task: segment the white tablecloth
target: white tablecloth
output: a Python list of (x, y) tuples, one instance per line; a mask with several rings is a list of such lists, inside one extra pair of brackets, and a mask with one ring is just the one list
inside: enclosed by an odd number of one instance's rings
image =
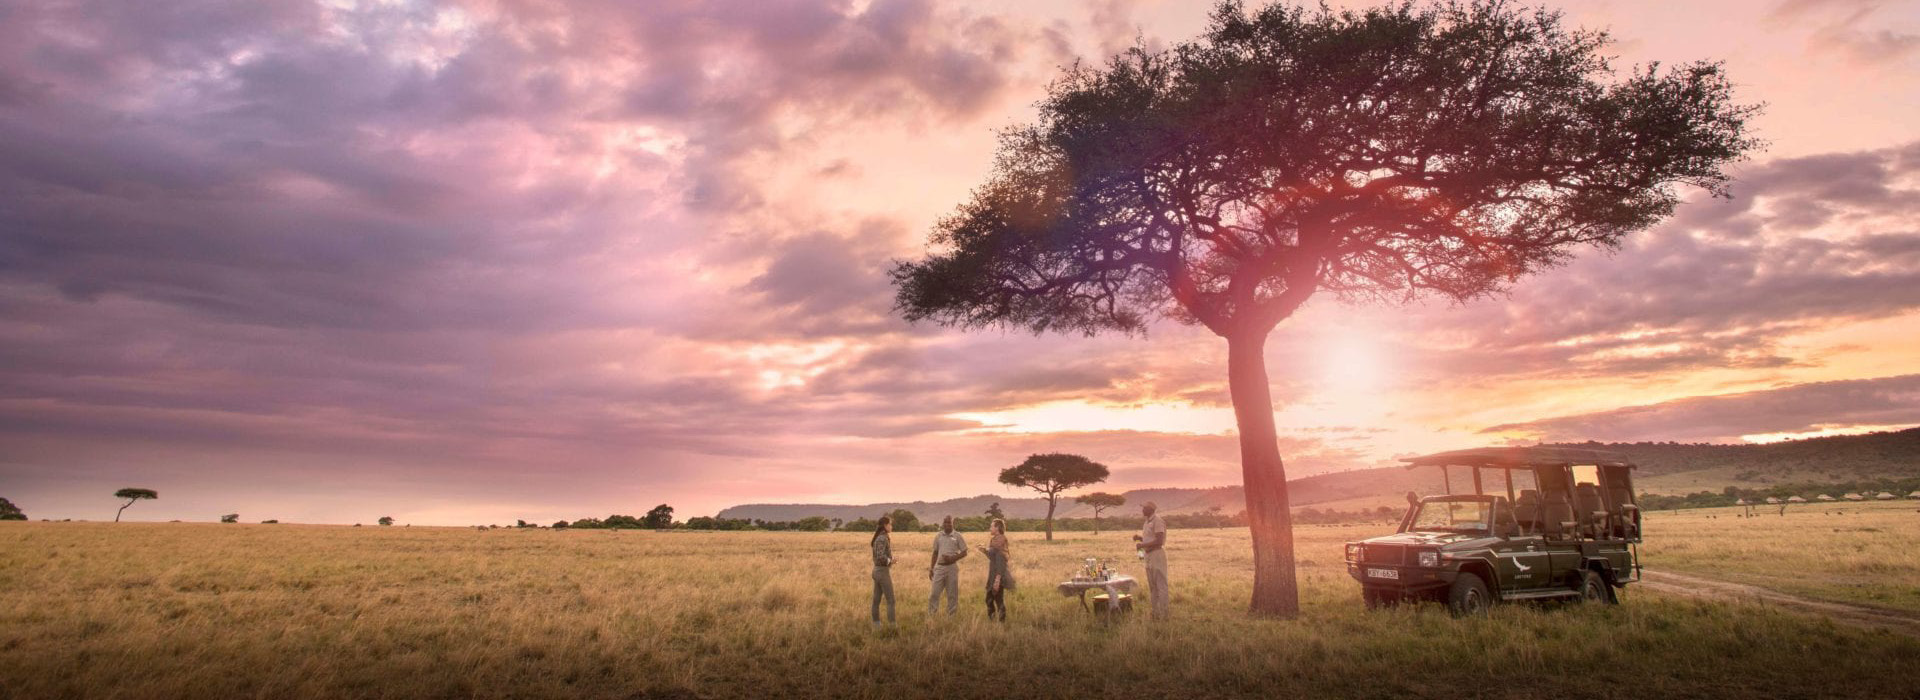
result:
[(1110, 610), (1118, 610), (1120, 593), (1130, 591), (1135, 585), (1136, 581), (1133, 577), (1123, 574), (1113, 574), (1110, 578), (1103, 580), (1070, 580), (1059, 583), (1057, 589), (1064, 597), (1083, 596), (1087, 591), (1098, 589), (1106, 591), (1108, 595), (1107, 604)]

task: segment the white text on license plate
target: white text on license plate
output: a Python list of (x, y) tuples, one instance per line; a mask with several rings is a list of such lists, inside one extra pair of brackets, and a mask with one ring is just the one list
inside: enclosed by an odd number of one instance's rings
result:
[(1366, 571), (1366, 575), (1372, 578), (1393, 579), (1397, 580), (1399, 577), (1399, 572), (1395, 569), (1369, 568)]

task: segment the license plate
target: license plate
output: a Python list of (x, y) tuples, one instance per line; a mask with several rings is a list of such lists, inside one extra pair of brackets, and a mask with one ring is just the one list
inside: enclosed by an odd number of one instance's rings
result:
[(1373, 578), (1392, 579), (1397, 580), (1399, 577), (1399, 572), (1395, 569), (1369, 568), (1365, 571), (1367, 576)]

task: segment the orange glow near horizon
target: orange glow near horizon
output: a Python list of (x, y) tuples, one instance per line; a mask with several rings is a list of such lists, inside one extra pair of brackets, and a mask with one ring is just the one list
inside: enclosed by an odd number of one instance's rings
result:
[(1920, 424), (1896, 424), (1886, 425), (1819, 426), (1816, 430), (1796, 432), (1741, 435), (1741, 439), (1746, 442), (1756, 444), (1767, 444), (1792, 440), (1824, 437), (1867, 434), (1872, 433), (1897, 431), (1920, 426)]
[[(878, 502), (1002, 493), (992, 475), (1030, 452), (1077, 452), (1112, 466), (1112, 489), (1234, 484), (1239, 466), (1223, 342), (1203, 328), (1156, 321), (1145, 335), (1045, 335), (907, 323), (892, 306), (891, 263), (924, 255), (937, 222), (989, 178), (1001, 129), (1030, 122), (1049, 82), (1133, 46), (1166, 47), (1205, 32), (1211, 3), (801, 0), (789, 3), (365, 3), (337, 0), (204, 8), (156, 44), (142, 14), (83, 0), (36, 4), (0, 54), (1, 98), (0, 140), (21, 153), (1, 164), (0, 210), (16, 221), (0, 243), (0, 492), (35, 517), (100, 518), (101, 495), (127, 485), (162, 491), (129, 517), (198, 519), (238, 510), (249, 520), (472, 524), (640, 513), (664, 501), (690, 517), (744, 502)], [(1572, 249), (1564, 265), (1518, 280), (1508, 294), (1466, 303), (1354, 304), (1321, 293), (1267, 339), (1275, 424), (1290, 477), (1380, 465), (1411, 453), (1541, 440), (1768, 442), (1920, 426), (1920, 130), (1920, 2), (1541, 0), (1577, 26), (1613, 35), (1620, 78), (1632, 64), (1723, 61), (1743, 100), (1770, 105), (1751, 125), (1771, 146), (1734, 168), (1731, 200), (1688, 195), (1667, 223), (1630, 235), (1618, 250)], [(1385, 0), (1332, 0), (1341, 9)]]

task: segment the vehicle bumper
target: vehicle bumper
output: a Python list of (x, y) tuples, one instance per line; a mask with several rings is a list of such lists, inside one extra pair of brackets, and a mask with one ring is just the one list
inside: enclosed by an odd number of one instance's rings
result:
[[(1447, 569), (1347, 562), (1348, 574), (1365, 587), (1407, 591), (1427, 589), (1451, 585), (1458, 572)], [(1391, 570), (1397, 573), (1397, 578), (1391, 578), (1369, 575), (1368, 569), (1381, 570)]]

